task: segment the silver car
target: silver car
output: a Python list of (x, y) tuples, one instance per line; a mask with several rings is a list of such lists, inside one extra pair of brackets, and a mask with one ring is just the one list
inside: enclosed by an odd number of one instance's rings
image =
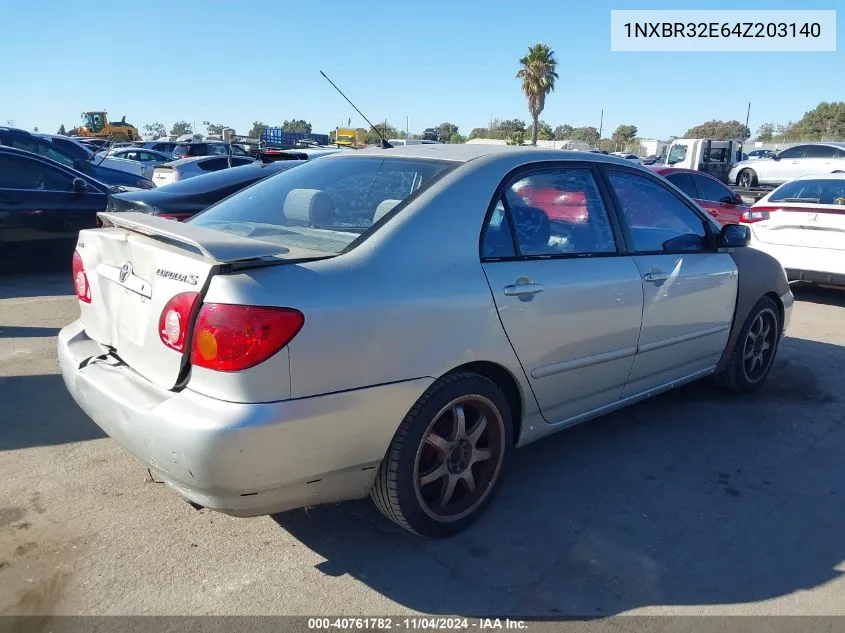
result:
[(253, 157), (234, 156), (230, 157), (214, 155), (176, 159), (169, 162), (158, 164), (153, 167), (151, 180), (159, 187), (193, 177), (232, 167), (240, 166), (257, 162)]
[(479, 516), (499, 486), (513, 448), (706, 375), (735, 392), (752, 392), (766, 381), (794, 304), (782, 267), (766, 254), (747, 247), (748, 227), (720, 225), (669, 182), (628, 160), (588, 153), (486, 145), (413, 145), (400, 148), (343, 152), (299, 165), (229, 197), (184, 224), (136, 213), (101, 213), (104, 228), (82, 231), (72, 266), (81, 317), (59, 333), (58, 355), (65, 384), (76, 401), (95, 422), (192, 504), (243, 517), (370, 495), (386, 516), (413, 533), (436, 537), (457, 533)]
[(728, 175), (728, 182), (745, 188), (761, 185), (779, 185), (805, 175), (845, 172), (845, 143), (835, 142), (810, 143), (793, 146), (770, 156), (742, 161), (734, 164)]
[(146, 178), (152, 179), (154, 167), (160, 164), (171, 162), (174, 158), (169, 154), (157, 151), (132, 147), (122, 147), (124, 148), (112, 149), (106, 155), (103, 151), (97, 154), (98, 160), (105, 157), (122, 159), (141, 164), (141, 175)]

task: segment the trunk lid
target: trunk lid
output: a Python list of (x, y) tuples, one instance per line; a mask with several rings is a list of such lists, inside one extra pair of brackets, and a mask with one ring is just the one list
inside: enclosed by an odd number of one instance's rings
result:
[(176, 171), (169, 165), (154, 166), (151, 179), (158, 188), (177, 181), (177, 176)]
[(270, 258), (255, 265), (281, 263), (300, 254), (280, 245), (250, 239), (140, 213), (99, 213), (105, 228), (80, 231), (77, 247), (90, 285), (91, 303), (79, 302), (82, 323), (88, 336), (111, 349), (128, 366), (158, 386), (169, 389), (177, 385), (189, 358), (190, 331), (195, 313), (184, 327), (188, 328), (185, 351), (179, 352), (164, 345), (159, 335), (159, 319), (168, 301), (178, 294), (188, 292), (199, 293), (198, 308), (211, 277), (233, 263)]
[(753, 207), (751, 211), (768, 211), (770, 215), (769, 219), (753, 223), (751, 226), (756, 238), (765, 243), (778, 245), (845, 250), (845, 208), (841, 205), (811, 205), (796, 203), (780, 203), (776, 205), (758, 205)]

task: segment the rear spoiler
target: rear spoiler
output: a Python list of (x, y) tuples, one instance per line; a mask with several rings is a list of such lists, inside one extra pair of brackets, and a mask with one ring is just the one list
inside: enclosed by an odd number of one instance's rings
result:
[(291, 250), (284, 246), (254, 239), (237, 236), (192, 224), (188, 224), (139, 212), (127, 212), (113, 213), (101, 212), (97, 214), (103, 223), (103, 227), (117, 227), (159, 239), (166, 242), (174, 243), (183, 248), (187, 248), (207, 258), (219, 263), (228, 263), (289, 254)]

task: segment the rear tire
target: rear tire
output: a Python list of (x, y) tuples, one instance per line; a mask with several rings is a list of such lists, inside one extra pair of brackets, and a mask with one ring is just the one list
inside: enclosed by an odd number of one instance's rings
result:
[(756, 391), (763, 385), (774, 363), (781, 338), (782, 327), (779, 308), (772, 298), (764, 296), (755, 304), (735, 342), (725, 369), (713, 377), (720, 387), (738, 393), (750, 393)]
[(758, 181), (756, 173), (753, 169), (744, 169), (739, 173), (737, 180), (737, 185), (744, 188), (748, 189), (753, 187), (757, 185)]
[(483, 513), (497, 490), (512, 447), (512, 423), (510, 407), (501, 389), (488, 378), (469, 372), (458, 372), (439, 379), (422, 395), (402, 421), (379, 468), (371, 494), (374, 503), (385, 516), (401, 527), (418, 535), (435, 538), (451, 536), (465, 529)]

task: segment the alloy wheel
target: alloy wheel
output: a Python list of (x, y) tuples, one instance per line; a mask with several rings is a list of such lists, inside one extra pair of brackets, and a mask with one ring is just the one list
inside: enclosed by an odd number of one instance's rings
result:
[(774, 355), (777, 332), (777, 318), (773, 311), (767, 308), (759, 312), (749, 328), (743, 348), (743, 370), (747, 379), (751, 382), (756, 382), (764, 376), (768, 370)]

